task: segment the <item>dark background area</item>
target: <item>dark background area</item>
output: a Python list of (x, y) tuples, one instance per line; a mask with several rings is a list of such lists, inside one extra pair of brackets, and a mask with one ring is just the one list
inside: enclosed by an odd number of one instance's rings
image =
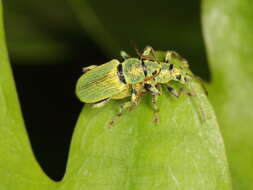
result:
[(89, 53), (83, 57), (81, 52), (71, 59), (55, 64), (41, 64), (35, 65), (15, 64), (15, 61), (11, 61), (14, 75), (21, 105), (27, 129), (34, 153), (41, 166), (48, 175), (55, 180), (59, 180), (63, 177), (65, 170), (70, 143), (76, 121), (83, 105), (75, 96), (75, 84), (78, 77), (82, 74), (81, 71), (83, 59), (88, 62), (99, 64), (104, 62), (105, 56), (95, 47), (85, 47)]
[[(141, 0), (137, 2), (132, 0), (125, 4), (120, 1), (94, 1), (90, 2), (82, 0), (64, 1), (58, 0), (52, 1), (25, 0), (27, 1), (12, 0), (14, 1), (5, 1), (5, 19), (7, 43), (17, 88), (28, 133), (35, 156), (46, 174), (56, 180), (60, 180), (64, 175), (72, 133), (83, 104), (77, 100), (74, 93), (76, 81), (81, 74), (82, 67), (95, 64), (100, 65), (113, 58), (119, 58), (119, 49), (125, 49), (133, 53), (133, 48), (129, 41), (134, 40), (141, 50), (146, 45), (151, 45), (156, 49), (162, 50), (171, 49), (176, 50), (188, 60), (194, 73), (200, 76), (205, 80), (210, 80), (206, 59), (203, 38), (201, 33), (200, 12), (200, 1), (190, 1), (162, 0), (149, 4)], [(115, 47), (110, 44), (110, 40), (103, 42), (103, 31), (99, 26), (96, 33), (96, 21), (93, 16), (82, 10), (86, 10), (87, 6), (92, 9), (104, 28), (117, 43)], [(104, 39), (109, 35), (105, 34)]]

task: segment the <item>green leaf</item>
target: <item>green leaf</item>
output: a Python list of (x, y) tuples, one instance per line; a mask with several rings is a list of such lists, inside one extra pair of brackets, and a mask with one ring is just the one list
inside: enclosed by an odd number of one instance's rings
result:
[(36, 162), (32, 152), (30, 144), (27, 135), (22, 117), (14, 83), (10, 67), (5, 43), (2, 19), (2, 2), (0, 1), (0, 47), (0, 182), (0, 189), (39, 189), (38, 187), (42, 186), (46, 187), (53, 182), (45, 176)]
[[(183, 95), (179, 98), (175, 98), (165, 91), (159, 99), (158, 103), (160, 111), (161, 121), (159, 125), (153, 124), (154, 114), (151, 103), (151, 96), (147, 95), (143, 98), (141, 103), (130, 112), (125, 112), (116, 125), (110, 127), (109, 122), (117, 113), (121, 103), (128, 100), (113, 101), (102, 108), (93, 108), (90, 106), (85, 106), (80, 115), (73, 137), (66, 174), (63, 183), (65, 188), (69, 189), (74, 185), (78, 184), (87, 189), (127, 189), (131, 190), (150, 189), (158, 189), (162, 190), (173, 189), (213, 189), (230, 190), (231, 186), (223, 143), (214, 114), (201, 85), (195, 80), (188, 85), (194, 96)], [(160, 59), (163, 59), (165, 53), (161, 52), (156, 56)]]
[(232, 1), (228, 0), (203, 0), (203, 22), (205, 38), (210, 62), (213, 75), (213, 82), (210, 88), (210, 97), (217, 113), (225, 141), (232, 178), (234, 188), (240, 190), (249, 190), (253, 189), (253, 173), (252, 169), (253, 157), (253, 140), (252, 142), (253, 130), (252, 126), (253, 120), (253, 111), (252, 113), (253, 103), (252, 99), (253, 93), (253, 68), (252, 64), (253, 58), (253, 10), (253, 5), (251, 0), (236, 0)]
[[(153, 113), (150, 96), (146, 96), (138, 107), (131, 112), (125, 113), (120, 119), (118, 124), (110, 128), (107, 124), (117, 112), (119, 107), (119, 102), (112, 102), (100, 109), (96, 109), (86, 106), (81, 113), (75, 131), (71, 147), (66, 175), (63, 181), (65, 188), (70, 189), (74, 184), (78, 184), (86, 189), (130, 189), (128, 190), (155, 189), (163, 190), (172, 189), (223, 189), (231, 189), (230, 184), (223, 143), (215, 117), (206, 97), (198, 85), (194, 83), (194, 89), (198, 95), (195, 97), (183, 96), (177, 99), (165, 92), (158, 102), (160, 108), (161, 122), (157, 127), (153, 122)], [(202, 122), (202, 115), (206, 120)]]
[[(66, 173), (63, 180), (57, 183), (52, 181), (42, 172), (33, 155), (25, 129), (9, 64), (4, 38), (2, 18), (0, 20), (0, 137), (0, 189), (13, 189), (17, 190), (30, 189), (52, 189), (70, 190), (75, 189), (110, 190), (123, 189), (136, 190), (157, 189), (161, 190), (176, 189), (190, 189), (231, 190), (230, 182), (224, 147), (214, 113), (201, 86), (195, 80), (189, 84), (194, 96), (183, 95), (179, 98), (172, 97), (165, 90), (158, 102), (160, 108), (161, 122), (157, 127), (153, 122), (153, 113), (150, 95), (146, 95), (138, 106), (130, 112), (126, 112), (120, 119), (116, 125), (110, 128), (108, 123), (118, 111), (119, 105), (123, 101), (112, 101), (104, 107), (96, 109), (86, 105), (81, 113), (73, 136)], [(0, 16), (2, 16), (2, 10), (0, 6)]]

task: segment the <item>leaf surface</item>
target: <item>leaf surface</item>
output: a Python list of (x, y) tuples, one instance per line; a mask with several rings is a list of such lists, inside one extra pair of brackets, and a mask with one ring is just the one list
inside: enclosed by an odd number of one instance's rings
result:
[(20, 190), (27, 189), (61, 189), (76, 190), (80, 189), (105, 190), (120, 190), (124, 189), (135, 190), (158, 189), (162, 190), (175, 189), (200, 190), (204, 189), (217, 190), (231, 190), (230, 182), (224, 147), (214, 113), (200, 85), (193, 81), (190, 85), (196, 96), (183, 95), (179, 98), (172, 97), (165, 91), (158, 101), (161, 119), (161, 123), (156, 126), (153, 122), (153, 113), (150, 95), (146, 95), (138, 106), (130, 112), (124, 114), (115, 126), (109, 128), (108, 123), (117, 112), (120, 103), (127, 100), (109, 102), (105, 107), (97, 109), (85, 106), (79, 117), (72, 141), (69, 156), (66, 174), (63, 180), (57, 183), (52, 181), (42, 172), (33, 155), (25, 129), (11, 72), (4, 40), (3, 25), (1, 18), (0, 29), (0, 146), (0, 189)]
[(159, 125), (155, 125), (152, 121), (154, 118), (154, 114), (151, 103), (151, 95), (146, 95), (140, 104), (130, 112), (125, 112), (116, 125), (110, 127), (108, 124), (117, 113), (120, 103), (128, 100), (116, 101), (112, 101), (102, 108), (93, 108), (86, 105), (80, 115), (73, 137), (66, 174), (62, 186), (67, 189), (75, 185), (89, 189), (106, 189), (110, 190), (123, 189), (135, 190), (146, 189), (158, 189), (162, 190), (173, 189), (204, 189), (227, 190), (231, 189), (230, 181), (222, 137), (221, 137), (215, 115), (201, 86), (198, 82), (194, 81), (189, 84), (194, 96), (183, 95), (179, 98), (175, 98), (164, 90), (163, 94), (159, 99), (158, 103), (160, 110), (161, 121)]
[(253, 2), (249, 0), (242, 1), (238, 0), (203, 0), (203, 13), (202, 17), (204, 34), (207, 46), (207, 50), (213, 75), (213, 80), (210, 86), (210, 99), (213, 104), (219, 120), (227, 149), (228, 157), (234, 188), (240, 190), (242, 189), (247, 190), (253, 189), (253, 173), (252, 169), (253, 157), (253, 140), (252, 142), (253, 130), (252, 124), (253, 122), (253, 103), (252, 99), (253, 93), (253, 68), (252, 64), (253, 60), (253, 10)]

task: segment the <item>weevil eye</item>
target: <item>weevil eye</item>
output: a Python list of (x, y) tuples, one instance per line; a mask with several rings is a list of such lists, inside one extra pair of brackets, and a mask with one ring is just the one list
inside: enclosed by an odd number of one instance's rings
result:
[(152, 75), (156, 75), (157, 74), (157, 70), (155, 70), (152, 74)]
[(173, 70), (174, 66), (175, 65), (171, 64), (170, 63), (169, 68), (170, 71)]
[(179, 73), (177, 76), (176, 74), (176, 79), (179, 80), (181, 80), (182, 77)]

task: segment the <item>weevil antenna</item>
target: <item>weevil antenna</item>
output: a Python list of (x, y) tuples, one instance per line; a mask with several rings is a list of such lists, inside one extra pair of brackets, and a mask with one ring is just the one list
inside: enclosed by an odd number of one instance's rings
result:
[(150, 51), (155, 61), (159, 63), (159, 62), (155, 54), (155, 53), (154, 49), (150, 46), (149, 46), (151, 49), (151, 51)]
[(136, 42), (133, 40), (130, 41), (130, 42), (134, 49), (136, 53), (140, 58), (142, 54), (140, 52)]

